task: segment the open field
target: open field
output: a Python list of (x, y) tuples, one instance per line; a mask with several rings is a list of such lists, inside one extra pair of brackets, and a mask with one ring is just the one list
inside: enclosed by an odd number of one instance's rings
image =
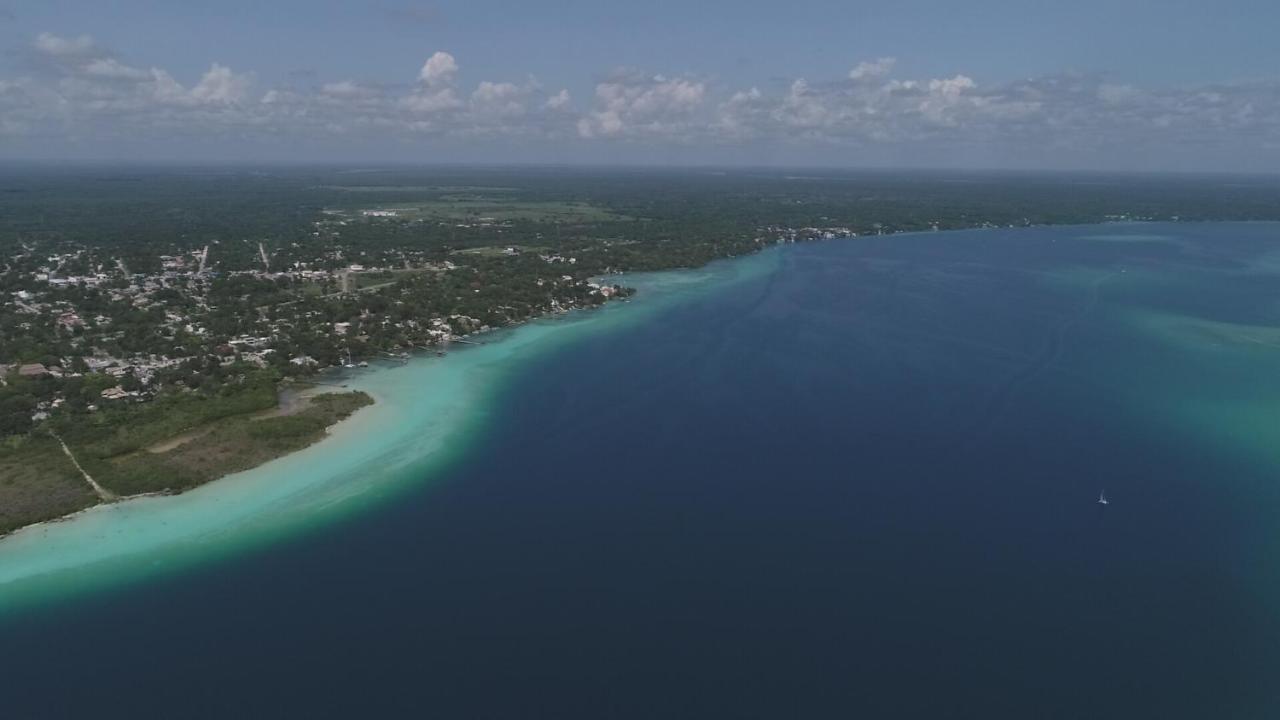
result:
[(29, 524), (69, 514), (97, 504), (98, 498), (51, 437), (32, 437), (8, 443), (0, 451), (0, 535)]
[(358, 272), (350, 272), (352, 290), (366, 290), (389, 285), (404, 278), (428, 272), (437, 272), (432, 269), (412, 268), (414, 269), (404, 269)]
[[(121, 498), (144, 493), (181, 491), (260, 464), (305, 447), (323, 438), (328, 427), (373, 401), (367, 394), (356, 392), (317, 394), (296, 400), (281, 414), (278, 407), (262, 408), (259, 403), (247, 403), (232, 415), (191, 413), (195, 427), (142, 422), (130, 436), (69, 443), (79, 462), (96, 481)], [(31, 436), (0, 446), (0, 535), (37, 522), (54, 519), (96, 505), (100, 500), (51, 436)]]
[(235, 415), (212, 422), (197, 436), (159, 453), (140, 450), (109, 457), (90, 457), (80, 459), (87, 470), (106, 487), (123, 496), (150, 492), (183, 490), (211, 481), (228, 474), (248, 469), (307, 446), (323, 437), (328, 426), (348, 416), (357, 409), (372, 402), (366, 394), (353, 392), (313, 396), (306, 407), (293, 414), (263, 418), (258, 412)]
[(381, 192), (404, 193), (408, 192), (427, 193), (502, 193), (518, 192), (520, 188), (510, 187), (470, 186), (463, 185), (445, 186), (419, 185), (324, 185), (318, 189), (358, 193), (374, 193)]
[(400, 219), (429, 219), (495, 223), (513, 221), (580, 223), (609, 220), (623, 220), (627, 218), (606, 208), (581, 202), (563, 201), (522, 201), (466, 195), (441, 198), (413, 203), (384, 204), (372, 209), (395, 211)]
[(475, 255), (489, 257), (500, 257), (508, 255), (507, 249), (511, 247), (515, 248), (521, 253), (541, 253), (550, 252), (550, 248), (540, 246), (520, 245), (505, 245), (503, 246), (490, 246), (476, 247), (456, 250), (451, 254), (458, 255)]

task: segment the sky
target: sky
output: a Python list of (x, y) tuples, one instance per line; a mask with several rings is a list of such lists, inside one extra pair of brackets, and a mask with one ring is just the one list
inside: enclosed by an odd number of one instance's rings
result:
[(427, 1), (225, 0), (215, 3), (150, 0), (0, 0), (0, 159), (189, 162), (326, 162), (642, 164), (1280, 172), (1280, 2), (1128, 0), (788, 0), (661, 0)]

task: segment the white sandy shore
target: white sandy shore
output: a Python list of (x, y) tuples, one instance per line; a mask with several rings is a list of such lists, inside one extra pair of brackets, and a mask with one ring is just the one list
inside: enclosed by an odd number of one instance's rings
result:
[(447, 461), (451, 453), (464, 451), (484, 417), (500, 378), (517, 370), (531, 356), (550, 351), (582, 333), (600, 331), (642, 319), (668, 304), (731, 282), (771, 271), (777, 265), (777, 254), (769, 252), (746, 259), (716, 263), (700, 270), (649, 274), (625, 279), (641, 289), (645, 302), (611, 304), (603, 309), (534, 322), (487, 338), (484, 343), (441, 357), (418, 357), (404, 364), (357, 371), (345, 380), (350, 389), (368, 392), (376, 401), (331, 428), (327, 438), (303, 450), (180, 494), (140, 497), (97, 506), (58, 521), (30, 526), (0, 539), (0, 607), (15, 596), (59, 594), (104, 583), (116, 583), (236, 550), (355, 511), (431, 475), (431, 467)]

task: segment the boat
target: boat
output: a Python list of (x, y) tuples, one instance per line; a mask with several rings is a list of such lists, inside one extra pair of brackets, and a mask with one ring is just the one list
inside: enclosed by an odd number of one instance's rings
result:
[(1105, 491), (1100, 491), (1100, 494), (1097, 503), (1104, 506), (1109, 504), (1109, 502), (1105, 496)]

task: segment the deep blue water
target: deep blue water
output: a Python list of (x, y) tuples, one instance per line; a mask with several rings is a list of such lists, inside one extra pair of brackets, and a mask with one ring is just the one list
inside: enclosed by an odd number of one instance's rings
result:
[[(786, 248), (779, 271), (663, 312), (638, 325), (588, 336), (532, 362), (509, 382), (473, 456), (395, 502), (289, 542), (175, 575), (82, 597), (0, 621), (0, 717), (78, 717), (803, 718), (1280, 718), (1280, 579), (1274, 551), (1280, 524), (1280, 403), (1280, 366), (1266, 330), (1280, 325), (1280, 278), (1266, 257), (1280, 248), (1280, 225), (1176, 225), (991, 231), (871, 238)], [(1163, 336), (1146, 319), (1181, 317)], [(1156, 237), (1126, 241), (1081, 239), (1100, 234)], [(1094, 502), (1103, 487), (1113, 504)]]

